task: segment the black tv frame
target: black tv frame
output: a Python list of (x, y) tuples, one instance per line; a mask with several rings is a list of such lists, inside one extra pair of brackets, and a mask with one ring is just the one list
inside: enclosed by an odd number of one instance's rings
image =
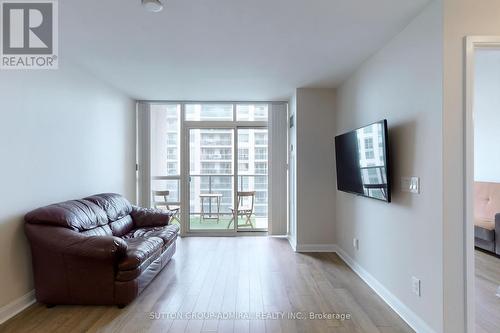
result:
[[(391, 180), (392, 176), (390, 164), (390, 159), (388, 133), (388, 128), (387, 119), (383, 119), (351, 130), (335, 136), (335, 142), (334, 140), (335, 150), (336, 164), (337, 190), (343, 192), (380, 201), (388, 203), (391, 203), (392, 184)], [(385, 200), (356, 192), (339, 189), (338, 180), (338, 170), (337, 157), (336, 144), (337, 138), (343, 135), (351, 133), (369, 126), (381, 123), (383, 124), (384, 132), (383, 141), (384, 139), (384, 162), (386, 167), (387, 189), (387, 197)]]

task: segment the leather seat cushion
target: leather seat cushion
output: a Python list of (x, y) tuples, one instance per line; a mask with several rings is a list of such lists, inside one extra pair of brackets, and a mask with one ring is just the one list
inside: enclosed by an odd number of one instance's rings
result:
[(108, 224), (103, 226), (97, 227), (93, 229), (82, 231), (81, 234), (88, 236), (113, 236), (112, 231)]
[(119, 281), (124, 282), (133, 280), (137, 278), (140, 280), (149, 277), (142, 275), (147, 273), (145, 272), (154, 272), (155, 275), (159, 272), (172, 256), (173, 252), (175, 252), (175, 242), (172, 242), (169, 247), (168, 247), (157, 256), (156, 255), (152, 257), (145, 262), (140, 266), (134, 269), (130, 270), (118, 270), (116, 277), (116, 280)]
[(474, 227), (475, 237), (478, 238), (488, 241), (494, 241), (495, 239), (495, 223), (491, 221), (477, 220), (474, 221), (475, 226)]
[(132, 217), (129, 215), (126, 216), (116, 221), (110, 223), (109, 225), (111, 229), (114, 236), (121, 237), (126, 234), (130, 232), (134, 227)]
[(179, 231), (179, 226), (176, 224), (166, 225), (168, 226), (147, 227), (135, 229), (126, 234), (123, 238), (126, 239), (133, 239), (139, 237), (146, 237), (144, 238), (153, 237), (157, 237), (162, 239), (164, 243), (164, 246), (168, 246), (171, 242), (175, 240)]
[(119, 262), (118, 266), (119, 270), (132, 270), (137, 268), (144, 264), (148, 264), (160, 256), (162, 250), (163, 244), (163, 239), (156, 237), (150, 237), (148, 238), (139, 237), (133, 238), (124, 239), (127, 244), (127, 251), (125, 257)]

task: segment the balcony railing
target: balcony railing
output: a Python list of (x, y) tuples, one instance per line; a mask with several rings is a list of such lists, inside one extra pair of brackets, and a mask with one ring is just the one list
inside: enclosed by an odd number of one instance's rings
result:
[[(199, 214), (201, 210), (201, 203), (198, 197), (201, 194), (223, 194), (220, 203), (221, 214), (230, 214), (229, 207), (234, 207), (233, 200), (233, 181), (234, 175), (226, 174), (192, 174), (190, 177), (191, 188), (190, 189), (192, 195), (190, 199), (191, 209), (191, 214)], [(238, 191), (245, 191), (268, 192), (268, 185), (267, 174), (246, 174), (237, 176), (238, 182)], [(267, 207), (267, 199), (264, 203), (261, 198), (263, 198), (256, 195), (254, 206), (254, 212), (256, 213), (261, 217), (267, 217), (267, 209), (264, 210), (266, 214), (258, 214), (255, 207)], [(193, 189), (193, 180), (197, 178), (199, 179), (199, 183)], [(265, 178), (265, 182), (256, 182), (257, 177)], [(248, 181), (253, 178), (253, 182)], [(223, 179), (228, 181), (222, 181)]]

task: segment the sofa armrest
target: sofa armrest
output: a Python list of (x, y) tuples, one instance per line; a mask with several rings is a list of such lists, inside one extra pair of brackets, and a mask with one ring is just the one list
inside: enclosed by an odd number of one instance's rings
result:
[(35, 293), (37, 301), (47, 304), (114, 304), (115, 278), (119, 262), (126, 255), (127, 245), (124, 240), (111, 236), (88, 236), (64, 227), (26, 223), (25, 231), (30, 243), (32, 258)]
[(136, 206), (133, 206), (131, 214), (134, 224), (136, 228), (147, 227), (160, 226), (164, 226), (168, 225), (174, 213), (170, 211), (160, 210), (161, 209), (144, 208)]
[(32, 245), (33, 246), (43, 251), (48, 251), (62, 254), (67, 256), (78, 257), (85, 259), (90, 259), (115, 262), (126, 254), (127, 248), (126, 242), (122, 239), (112, 236), (87, 236), (66, 228), (43, 225), (38, 225), (26, 223), (25, 228), (26, 234)]
[(500, 213), (497, 213), (495, 216), (495, 251), (497, 255), (500, 255)]

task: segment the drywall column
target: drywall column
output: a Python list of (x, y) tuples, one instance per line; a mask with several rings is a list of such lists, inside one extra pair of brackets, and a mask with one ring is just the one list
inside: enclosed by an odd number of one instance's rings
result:
[(295, 124), (296, 128), (296, 149), (295, 153), (296, 163), (296, 214), (297, 251), (330, 251), (334, 249), (334, 207), (335, 195), (334, 132), (334, 121), (335, 91), (331, 89), (321, 89), (299, 88), (296, 92)]
[(288, 121), (287, 116), (288, 112), (286, 103), (273, 103), (270, 105), (269, 120), (269, 160), (270, 164), (269, 173), (269, 205), (270, 227), (269, 233), (272, 235), (287, 235), (287, 141)]

